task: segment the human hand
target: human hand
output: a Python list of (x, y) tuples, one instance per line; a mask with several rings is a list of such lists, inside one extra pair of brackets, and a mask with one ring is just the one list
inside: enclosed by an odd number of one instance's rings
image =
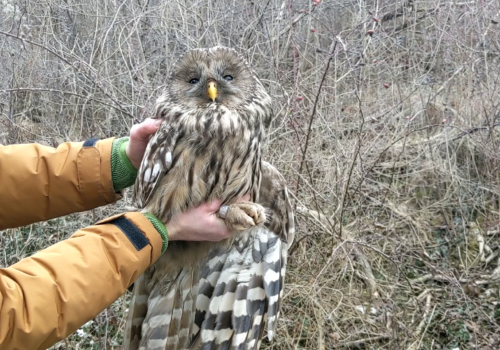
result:
[(126, 147), (125, 152), (130, 161), (135, 168), (138, 169), (141, 163), (148, 143), (152, 135), (157, 131), (163, 120), (164, 119), (152, 119), (148, 118), (141, 123), (134, 125), (131, 129), (129, 142)]
[[(169, 241), (181, 240), (188, 241), (209, 241), (216, 242), (230, 237), (234, 232), (227, 228), (223, 219), (219, 218), (217, 214), (222, 203), (219, 199), (211, 202), (203, 204), (195, 208), (190, 209), (183, 213), (178, 214), (172, 218), (166, 226), (168, 234)], [(247, 194), (238, 200), (237, 202), (250, 200), (250, 195)]]

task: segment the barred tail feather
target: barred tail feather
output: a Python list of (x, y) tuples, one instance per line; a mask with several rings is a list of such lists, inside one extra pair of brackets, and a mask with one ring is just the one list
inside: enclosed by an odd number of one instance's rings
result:
[(193, 286), (190, 288), (185, 288), (183, 292), (183, 296), (184, 302), (182, 307), (183, 313), (180, 322), (179, 341), (178, 348), (182, 349), (188, 347), (191, 341), (191, 337), (192, 329), (194, 326), (193, 322), (194, 316), (196, 312), (196, 297), (198, 293), (198, 284), (194, 282), (197, 280), (196, 275), (193, 271), (190, 271), (189, 276), (190, 280), (185, 283), (185, 286)]
[(134, 350), (138, 349), (140, 340), (141, 339), (142, 325), (147, 313), (147, 308), (149, 292), (146, 287), (144, 275), (141, 275), (135, 282), (127, 320), (124, 337), (124, 350)]
[(264, 260), (264, 287), (268, 301), (268, 315), (267, 313), (268, 321), (268, 337), (271, 341), (274, 335), (275, 323), (279, 315), (280, 301), (280, 294), (283, 288), (282, 261), (282, 243), (275, 234), (274, 236), (274, 244), (267, 249)]
[(281, 243), (276, 234), (263, 227), (256, 227), (243, 234), (245, 243), (236, 242), (228, 253), (221, 272), (215, 285), (207, 314), (202, 325), (202, 349), (256, 349), (263, 333), (268, 311), (272, 310), (273, 327), (279, 306), (278, 302), (281, 285)]
[(159, 283), (155, 285), (149, 296), (148, 303), (148, 310), (143, 322), (142, 331), (142, 338), (139, 349), (150, 350), (179, 349), (186, 349), (191, 341), (190, 336), (195, 310), (195, 304), (193, 296), (197, 294), (197, 286), (193, 285), (193, 281), (198, 280), (197, 273), (188, 268), (184, 268), (179, 273), (174, 280), (166, 284)]
[[(288, 253), (288, 249), (293, 241), (295, 231), (293, 214), (284, 180), (276, 170), (267, 163), (263, 162), (259, 204), (269, 209), (269, 220), (263, 225), (256, 226), (237, 235), (233, 241), (226, 241), (211, 245), (199, 263), (188, 266), (182, 265), (157, 276), (147, 283), (149, 285), (158, 278), (150, 294), (146, 289), (143, 276), (137, 281), (132, 304), (137, 304), (129, 317), (127, 333), (132, 345), (140, 341), (140, 349), (154, 350), (159, 349), (177, 350), (192, 349), (217, 350), (258, 350), (266, 329), (269, 339), (275, 337), (283, 292)], [(125, 347), (125, 349), (136, 350), (137, 346)], [(182, 254), (180, 250), (170, 254)]]

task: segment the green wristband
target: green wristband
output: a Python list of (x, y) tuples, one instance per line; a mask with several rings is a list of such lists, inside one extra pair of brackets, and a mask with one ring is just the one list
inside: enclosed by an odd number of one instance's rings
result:
[(128, 158), (125, 151), (129, 140), (128, 136), (123, 138), (115, 139), (113, 142), (111, 153), (111, 172), (113, 185), (115, 192), (118, 192), (125, 188), (130, 186), (134, 184), (137, 175), (137, 171)]
[(165, 226), (157, 217), (150, 213), (146, 212), (147, 213), (143, 213), (143, 214), (152, 224), (156, 229), (161, 236), (163, 240), (161, 253), (163, 254), (167, 248), (168, 244), (168, 234), (167, 230)]

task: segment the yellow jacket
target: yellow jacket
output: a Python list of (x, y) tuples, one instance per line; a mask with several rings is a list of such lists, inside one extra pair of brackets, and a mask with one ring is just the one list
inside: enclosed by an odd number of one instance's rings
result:
[[(139, 213), (126, 213), (102, 221), (93, 226), (78, 231), (69, 238), (35, 254), (7, 268), (0, 269), (0, 349), (44, 349), (65, 338), (116, 300), (135, 280), (139, 275), (159, 257), (163, 239), (148, 219)], [(110, 157), (113, 138), (96, 142), (64, 143), (55, 149), (34, 144), (28, 145), (0, 146), (0, 230), (29, 224), (74, 212), (87, 210), (113, 202), (120, 197), (114, 192), (111, 178)]]

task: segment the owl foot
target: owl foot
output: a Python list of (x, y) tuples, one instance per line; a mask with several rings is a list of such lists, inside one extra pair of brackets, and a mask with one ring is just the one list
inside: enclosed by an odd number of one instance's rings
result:
[(249, 229), (250, 227), (258, 225), (266, 221), (265, 209), (261, 205), (251, 202), (241, 202), (232, 204), (227, 207), (227, 211), (225, 213), (225, 222), (227, 227), (232, 230), (239, 232)]

